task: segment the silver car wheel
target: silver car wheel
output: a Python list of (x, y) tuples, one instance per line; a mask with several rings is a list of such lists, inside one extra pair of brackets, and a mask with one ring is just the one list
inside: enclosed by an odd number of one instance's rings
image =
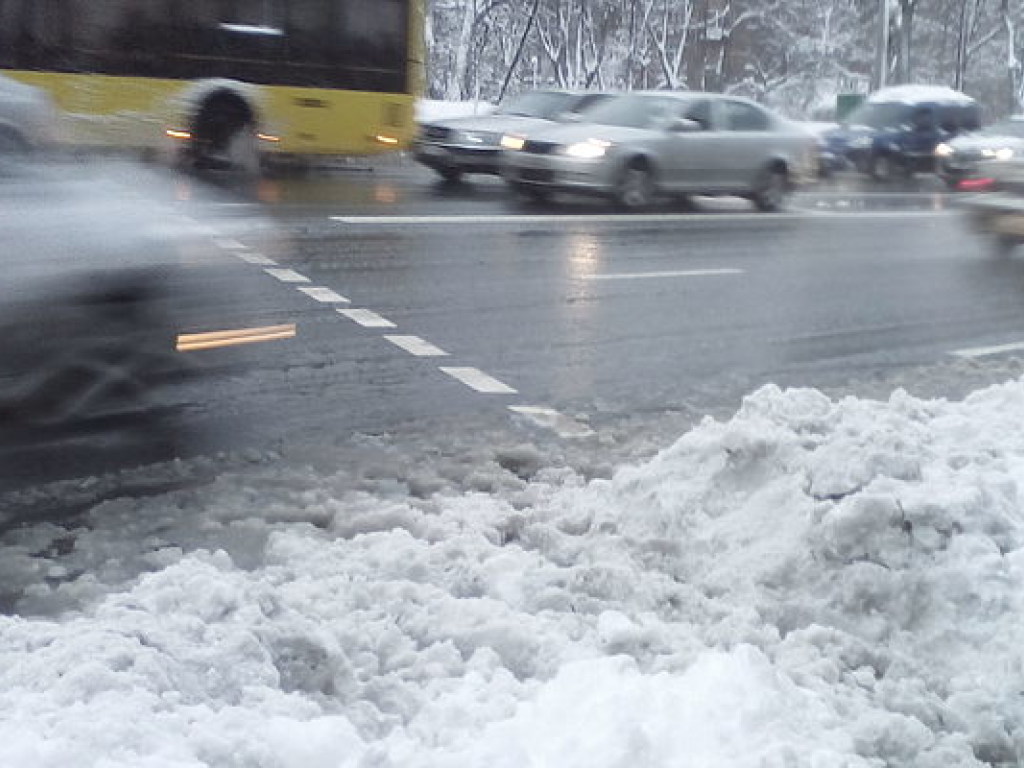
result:
[(758, 210), (768, 212), (779, 211), (785, 204), (789, 190), (788, 181), (784, 172), (775, 168), (764, 172), (753, 195), (753, 201)]
[(652, 175), (649, 170), (643, 166), (633, 165), (624, 169), (616, 189), (615, 197), (617, 202), (626, 209), (637, 210), (648, 206), (653, 202), (654, 190)]

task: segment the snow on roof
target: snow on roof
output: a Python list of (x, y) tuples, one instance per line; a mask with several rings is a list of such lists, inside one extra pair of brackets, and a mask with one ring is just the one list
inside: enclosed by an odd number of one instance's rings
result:
[(909, 103), (930, 102), (961, 103), (966, 104), (974, 103), (974, 99), (961, 92), (945, 86), (925, 85), (900, 85), (887, 87), (874, 92), (868, 97), (868, 101), (874, 103), (897, 102)]

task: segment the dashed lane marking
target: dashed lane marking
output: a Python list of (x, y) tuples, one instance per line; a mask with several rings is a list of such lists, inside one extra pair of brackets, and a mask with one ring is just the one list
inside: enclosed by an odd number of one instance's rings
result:
[(423, 357), (438, 356), (447, 356), (448, 353), (434, 345), (414, 335), (384, 335), (385, 339), (415, 356)]
[(1017, 342), (1001, 345), (971, 348), (967, 348), (950, 352), (951, 355), (963, 358), (975, 358), (1024, 350), (1024, 342)]
[(284, 283), (310, 283), (309, 278), (290, 269), (280, 269), (268, 268), (263, 271)]
[(638, 223), (721, 220), (726, 217), (731, 220), (741, 219), (780, 220), (799, 218), (796, 214), (773, 214), (766, 218), (764, 213), (696, 214), (691, 213), (679, 214), (517, 214), (461, 215), (401, 216), (329, 216), (330, 220), (339, 223), (358, 225), (420, 225), (443, 224), (557, 224), (572, 223)]
[(440, 367), (440, 370), (478, 392), (488, 394), (517, 394), (517, 390), (475, 368), (469, 367)]
[(536, 425), (553, 431), (560, 437), (567, 439), (585, 438), (595, 434), (594, 430), (587, 425), (571, 418), (551, 408), (535, 406), (509, 406), (509, 410), (526, 418)]
[[(550, 429), (563, 439), (584, 438), (595, 434), (590, 427), (553, 409), (539, 406), (508, 406), (510, 411), (542, 428)], [(265, 272), (283, 283), (295, 284), (297, 290), (315, 300), (327, 304), (350, 303), (349, 299), (324, 286), (302, 284), (311, 282), (309, 278), (291, 269), (279, 268), (264, 268)], [(518, 394), (517, 390), (473, 367), (440, 367), (439, 370), (476, 391), (485, 394)], [(447, 352), (415, 335), (385, 335), (387, 341), (417, 357), (433, 357), (448, 356)], [(231, 238), (214, 238), (218, 246), (233, 253), (246, 263), (266, 267), (273, 267), (277, 262), (257, 252), (250, 252), (248, 247)], [(336, 312), (367, 328), (393, 328), (397, 325), (367, 308), (337, 308)], [(594, 276), (594, 279), (682, 276), (734, 273), (742, 270), (691, 270), (684, 272), (644, 273)], [(292, 338), (295, 334), (295, 325), (256, 330), (274, 331), (265, 338)], [(250, 333), (246, 340), (263, 340)]]
[(838, 210), (807, 208), (799, 208), (789, 212), (773, 213), (724, 211), (708, 213), (620, 214), (514, 214), (403, 216), (352, 216), (336, 215), (328, 217), (330, 221), (343, 224), (369, 226), (414, 225), (491, 224), (549, 224), (554, 225), (588, 223), (598, 224), (615, 223), (678, 223), (756, 221), (763, 223), (786, 221), (797, 221), (808, 218), (820, 219), (825, 218), (849, 219), (929, 218), (952, 215), (949, 209), (900, 211)]
[(261, 254), (255, 253), (243, 253), (241, 252), (236, 254), (240, 260), (253, 265), (264, 266), (274, 266), (278, 263), (270, 258)]
[(352, 320), (363, 327), (374, 328), (393, 328), (397, 325), (389, 320), (368, 309), (363, 309), (336, 309), (338, 313)]
[(350, 303), (349, 299), (324, 286), (297, 286), (299, 291), (319, 302), (328, 304), (335, 303)]
[(612, 273), (587, 275), (584, 279), (593, 280), (641, 279), (660, 278), (693, 277), (736, 275), (743, 274), (744, 270), (731, 268), (724, 268), (720, 269), (681, 270), (673, 271), (662, 271), (635, 273)]

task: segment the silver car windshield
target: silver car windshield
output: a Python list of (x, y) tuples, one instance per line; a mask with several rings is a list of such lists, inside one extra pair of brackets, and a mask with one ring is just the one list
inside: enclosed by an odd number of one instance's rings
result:
[(681, 101), (673, 98), (633, 93), (607, 99), (588, 109), (585, 115), (587, 121), (604, 125), (639, 128), (651, 128), (663, 124), (670, 118), (679, 114), (682, 105)]

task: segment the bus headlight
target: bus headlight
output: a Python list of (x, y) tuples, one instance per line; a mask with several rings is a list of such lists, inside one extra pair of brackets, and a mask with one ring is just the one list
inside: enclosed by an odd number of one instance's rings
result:
[(564, 154), (570, 157), (581, 159), (596, 159), (604, 156), (611, 145), (609, 142), (596, 139), (588, 139), (588, 140), (567, 146), (564, 150)]

